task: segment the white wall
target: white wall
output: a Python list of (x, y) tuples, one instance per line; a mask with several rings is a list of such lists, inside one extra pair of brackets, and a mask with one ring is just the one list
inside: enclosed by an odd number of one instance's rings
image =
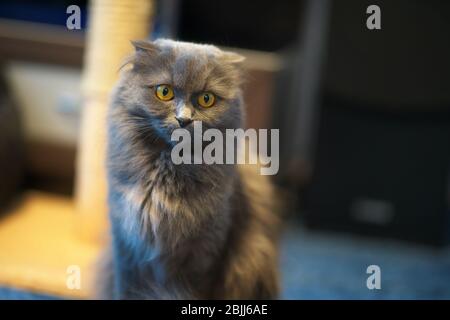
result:
[(12, 94), (21, 114), (23, 129), (28, 140), (48, 142), (72, 146), (76, 144), (78, 135), (79, 117), (81, 102), (80, 86), (81, 70), (74, 68), (24, 62), (10, 62), (6, 69), (6, 74)]

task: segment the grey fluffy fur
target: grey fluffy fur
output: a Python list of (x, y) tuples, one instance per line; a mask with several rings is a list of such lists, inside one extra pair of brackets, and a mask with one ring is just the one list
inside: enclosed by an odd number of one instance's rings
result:
[[(105, 253), (99, 273), (98, 284), (100, 298), (129, 299), (189, 298), (242, 299), (276, 298), (278, 291), (277, 256), (277, 240), (279, 221), (274, 203), (275, 194), (271, 185), (255, 166), (235, 165), (174, 165), (169, 155), (174, 142), (170, 141), (171, 132), (178, 126), (175, 115), (179, 108), (191, 108), (194, 120), (201, 120), (204, 128), (216, 128), (223, 131), (227, 128), (241, 128), (243, 121), (243, 104), (240, 86), (242, 81), (241, 66), (242, 56), (220, 50), (214, 46), (164, 40), (152, 42), (141, 41), (133, 42), (136, 50), (127, 62), (130, 67), (123, 71), (113, 94), (109, 110), (108, 125), (108, 163), (109, 199), (112, 240), (111, 250)], [(215, 105), (207, 110), (195, 105), (195, 94), (205, 90), (212, 92), (218, 97)], [(159, 84), (171, 84), (175, 90), (175, 99), (164, 102), (155, 98), (154, 87)]]

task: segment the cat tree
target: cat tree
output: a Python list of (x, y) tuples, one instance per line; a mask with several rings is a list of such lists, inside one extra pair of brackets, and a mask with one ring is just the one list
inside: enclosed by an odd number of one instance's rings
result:
[(92, 18), (87, 37), (87, 44), (85, 58), (85, 64), (82, 82), (82, 89), (86, 100), (83, 109), (79, 145), (79, 153), (77, 165), (76, 198), (77, 209), (81, 217), (80, 230), (83, 238), (94, 240), (102, 233), (106, 224), (106, 187), (105, 164), (106, 112), (109, 93), (118, 76), (119, 67), (125, 56), (130, 53), (131, 45), (129, 40), (148, 38), (150, 15), (152, 11), (152, 2), (147, 0), (133, 1), (122, 0), (118, 1), (97, 0), (92, 2), (91, 9)]

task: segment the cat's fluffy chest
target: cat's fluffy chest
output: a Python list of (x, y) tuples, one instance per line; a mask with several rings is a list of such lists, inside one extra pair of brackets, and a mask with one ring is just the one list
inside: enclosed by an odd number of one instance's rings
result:
[[(182, 178), (182, 173), (170, 170), (165, 166), (160, 165), (153, 168), (147, 175), (148, 179), (143, 183), (137, 183), (131, 186), (120, 186), (120, 209), (118, 215), (123, 233), (133, 242), (139, 241), (172, 249), (182, 240), (196, 238), (201, 231), (213, 221), (221, 223), (221, 228), (227, 228), (229, 221), (229, 201), (233, 188), (234, 175), (230, 172), (224, 177), (216, 173), (213, 180), (198, 181), (192, 176)], [(218, 179), (222, 183), (217, 183)]]
[[(138, 184), (128, 188), (121, 188), (120, 195), (116, 200), (118, 205), (117, 215), (114, 219), (120, 231), (120, 237), (126, 245), (126, 253), (131, 263), (135, 262), (140, 274), (146, 274), (159, 284), (164, 283), (171, 273), (175, 271), (174, 266), (183, 266), (182, 271), (177, 269), (176, 274), (182, 274), (199, 282), (211, 269), (215, 261), (223, 249), (230, 223), (229, 192), (230, 187), (223, 186), (223, 193), (214, 192), (210, 186), (210, 193), (191, 197), (187, 195), (181, 196), (173, 193), (173, 189), (159, 183), (157, 178), (144, 187)], [(206, 196), (209, 201), (214, 201), (217, 205), (205, 206), (203, 201)], [(177, 186), (177, 192), (183, 193), (184, 186)], [(208, 241), (214, 237), (215, 241)]]

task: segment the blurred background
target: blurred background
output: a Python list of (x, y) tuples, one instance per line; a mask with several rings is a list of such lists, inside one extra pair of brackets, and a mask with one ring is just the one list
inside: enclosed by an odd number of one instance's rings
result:
[[(92, 292), (92, 266), (105, 241), (101, 235), (105, 229), (103, 197), (102, 167), (102, 115), (110, 88), (116, 78), (120, 59), (131, 50), (130, 37), (155, 39), (161, 37), (213, 44), (242, 53), (247, 59), (248, 80), (245, 89), (248, 128), (280, 128), (281, 165), (275, 180), (281, 191), (286, 223), (281, 245), (282, 299), (450, 299), (450, 58), (450, 2), (441, 0), (366, 1), (362, 0), (242, 1), (171, 0), (126, 2), (109, 0), (87, 1), (18, 0), (0, 3), (0, 299), (89, 298)], [(377, 5), (381, 11), (381, 29), (370, 30), (366, 25), (369, 5)], [(381, 271), (381, 289), (368, 289), (367, 282), (369, 265), (378, 265)], [(79, 7), (80, 29), (68, 29), (67, 20), (75, 11), (66, 12), (73, 3)], [(70, 285), (78, 269), (82, 285)]]

